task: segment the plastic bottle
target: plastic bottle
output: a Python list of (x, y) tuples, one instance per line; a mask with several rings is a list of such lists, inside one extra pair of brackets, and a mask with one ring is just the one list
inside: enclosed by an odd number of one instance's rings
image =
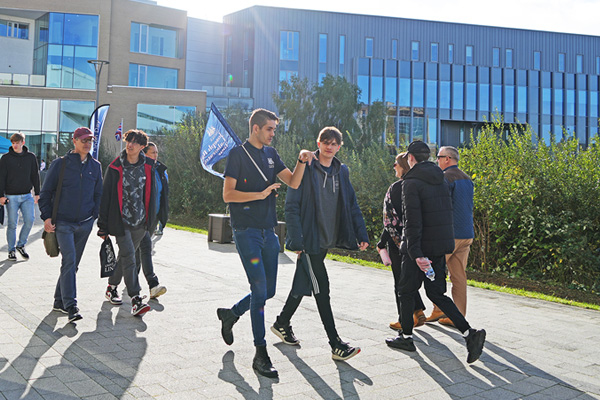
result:
[(431, 262), (428, 258), (429, 265), (428, 269), (424, 272), (426, 276), (426, 277), (430, 279), (430, 281), (434, 281), (435, 279), (435, 272), (432, 267), (431, 264)]
[(382, 261), (385, 266), (391, 266), (392, 263), (388, 252), (386, 248), (380, 249), (378, 247), (378, 250), (380, 257)]

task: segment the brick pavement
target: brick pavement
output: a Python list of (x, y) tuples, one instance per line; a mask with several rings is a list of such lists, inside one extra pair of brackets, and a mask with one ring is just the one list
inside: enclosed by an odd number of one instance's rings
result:
[[(113, 306), (104, 300), (105, 281), (99, 278), (98, 250), (101, 240), (92, 233), (78, 275), (79, 307), (84, 318), (75, 325), (66, 323), (65, 315), (51, 311), (54, 286), (58, 275), (60, 260), (46, 257), (41, 240), (42, 224), (35, 224), (28, 249), (32, 260), (12, 263), (6, 260), (6, 245), (0, 246), (0, 399), (242, 399), (360, 399), (600, 399), (600, 312), (581, 309), (469, 287), (469, 320), (474, 327), (485, 327), (489, 335), (481, 360), (468, 366), (464, 341), (458, 331), (435, 324), (415, 329), (416, 354), (388, 349), (383, 340), (394, 333), (386, 326), (395, 316), (391, 272), (328, 261), (333, 308), (341, 338), (361, 347), (363, 352), (347, 362), (333, 362), (313, 298), (305, 298), (292, 322), (301, 347), (284, 346), (267, 330), (268, 351), (281, 376), (277, 381), (257, 376), (251, 368), (253, 350), (249, 314), (244, 315), (234, 327), (235, 342), (231, 347), (222, 343), (215, 308), (234, 304), (249, 288), (233, 244), (208, 244), (204, 235), (166, 229), (164, 236), (155, 239), (155, 270), (168, 292), (157, 301), (151, 301), (152, 310), (142, 318), (131, 317), (129, 297), (122, 306)], [(266, 306), (266, 322), (272, 323), (288, 295), (294, 268), (294, 253), (281, 254), (277, 294)], [(5, 244), (3, 228), (0, 241)]]

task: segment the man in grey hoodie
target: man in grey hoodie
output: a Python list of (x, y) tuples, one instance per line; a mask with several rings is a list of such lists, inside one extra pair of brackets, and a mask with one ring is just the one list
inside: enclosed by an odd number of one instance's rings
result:
[(334, 127), (326, 127), (321, 130), (317, 142), (319, 149), (315, 153), (317, 160), (308, 166), (298, 189), (288, 188), (285, 207), (287, 228), (286, 247), (298, 254), (298, 261), (292, 289), (280, 314), (271, 329), (284, 343), (296, 346), (299, 342), (293, 333), (290, 321), (301, 302), (303, 296), (314, 294), (320, 316), (328, 337), (333, 360), (347, 360), (360, 352), (360, 348), (351, 346), (341, 340), (336, 330), (329, 297), (329, 281), (324, 261), (329, 248), (358, 249), (363, 250), (368, 247), (368, 237), (363, 217), (356, 200), (355, 192), (350, 182), (348, 167), (340, 162), (335, 156), (343, 144), (341, 131)]

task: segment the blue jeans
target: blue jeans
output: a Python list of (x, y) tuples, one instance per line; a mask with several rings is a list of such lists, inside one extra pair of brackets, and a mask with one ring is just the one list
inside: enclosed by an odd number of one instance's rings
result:
[(54, 296), (56, 303), (62, 304), (65, 309), (77, 305), (76, 292), (76, 275), (81, 258), (95, 219), (91, 218), (89, 220), (79, 223), (75, 223), (60, 221), (56, 221), (56, 235), (62, 257), (60, 273)]
[(251, 292), (231, 308), (235, 316), (240, 316), (250, 309), (252, 328), (255, 346), (262, 346), (266, 345), (265, 337), (264, 308), (267, 299), (272, 298), (275, 294), (279, 252), (280, 248), (279, 240), (273, 229), (263, 229), (249, 228), (245, 229), (234, 229), (235, 244), (244, 267), (250, 286)]
[[(21, 247), (25, 246), (34, 221), (34, 199), (30, 192), (29, 194), (15, 195), (6, 195), (8, 202), (6, 205), (8, 220), (6, 234), (8, 246), (8, 251), (14, 251), (16, 246)], [(20, 208), (22, 212), (24, 223), (21, 229), (18, 242), (16, 240), (16, 233), (18, 221), (18, 212)]]

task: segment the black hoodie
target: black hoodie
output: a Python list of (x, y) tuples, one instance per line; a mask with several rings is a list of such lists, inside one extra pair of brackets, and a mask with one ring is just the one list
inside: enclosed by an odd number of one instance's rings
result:
[(405, 174), (402, 188), (404, 229), (401, 245), (401, 252), (409, 255), (413, 260), (420, 257), (426, 257), (439, 256), (452, 253), (454, 245), (452, 201), (448, 185), (444, 178), (443, 171), (432, 162), (427, 161), (416, 164)]
[(13, 195), (20, 195), (30, 193), (33, 186), (35, 195), (39, 195), (40, 189), (39, 169), (36, 157), (33, 153), (29, 152), (27, 147), (23, 145), (21, 153), (16, 153), (11, 146), (8, 153), (2, 156), (0, 160), (0, 196)]

